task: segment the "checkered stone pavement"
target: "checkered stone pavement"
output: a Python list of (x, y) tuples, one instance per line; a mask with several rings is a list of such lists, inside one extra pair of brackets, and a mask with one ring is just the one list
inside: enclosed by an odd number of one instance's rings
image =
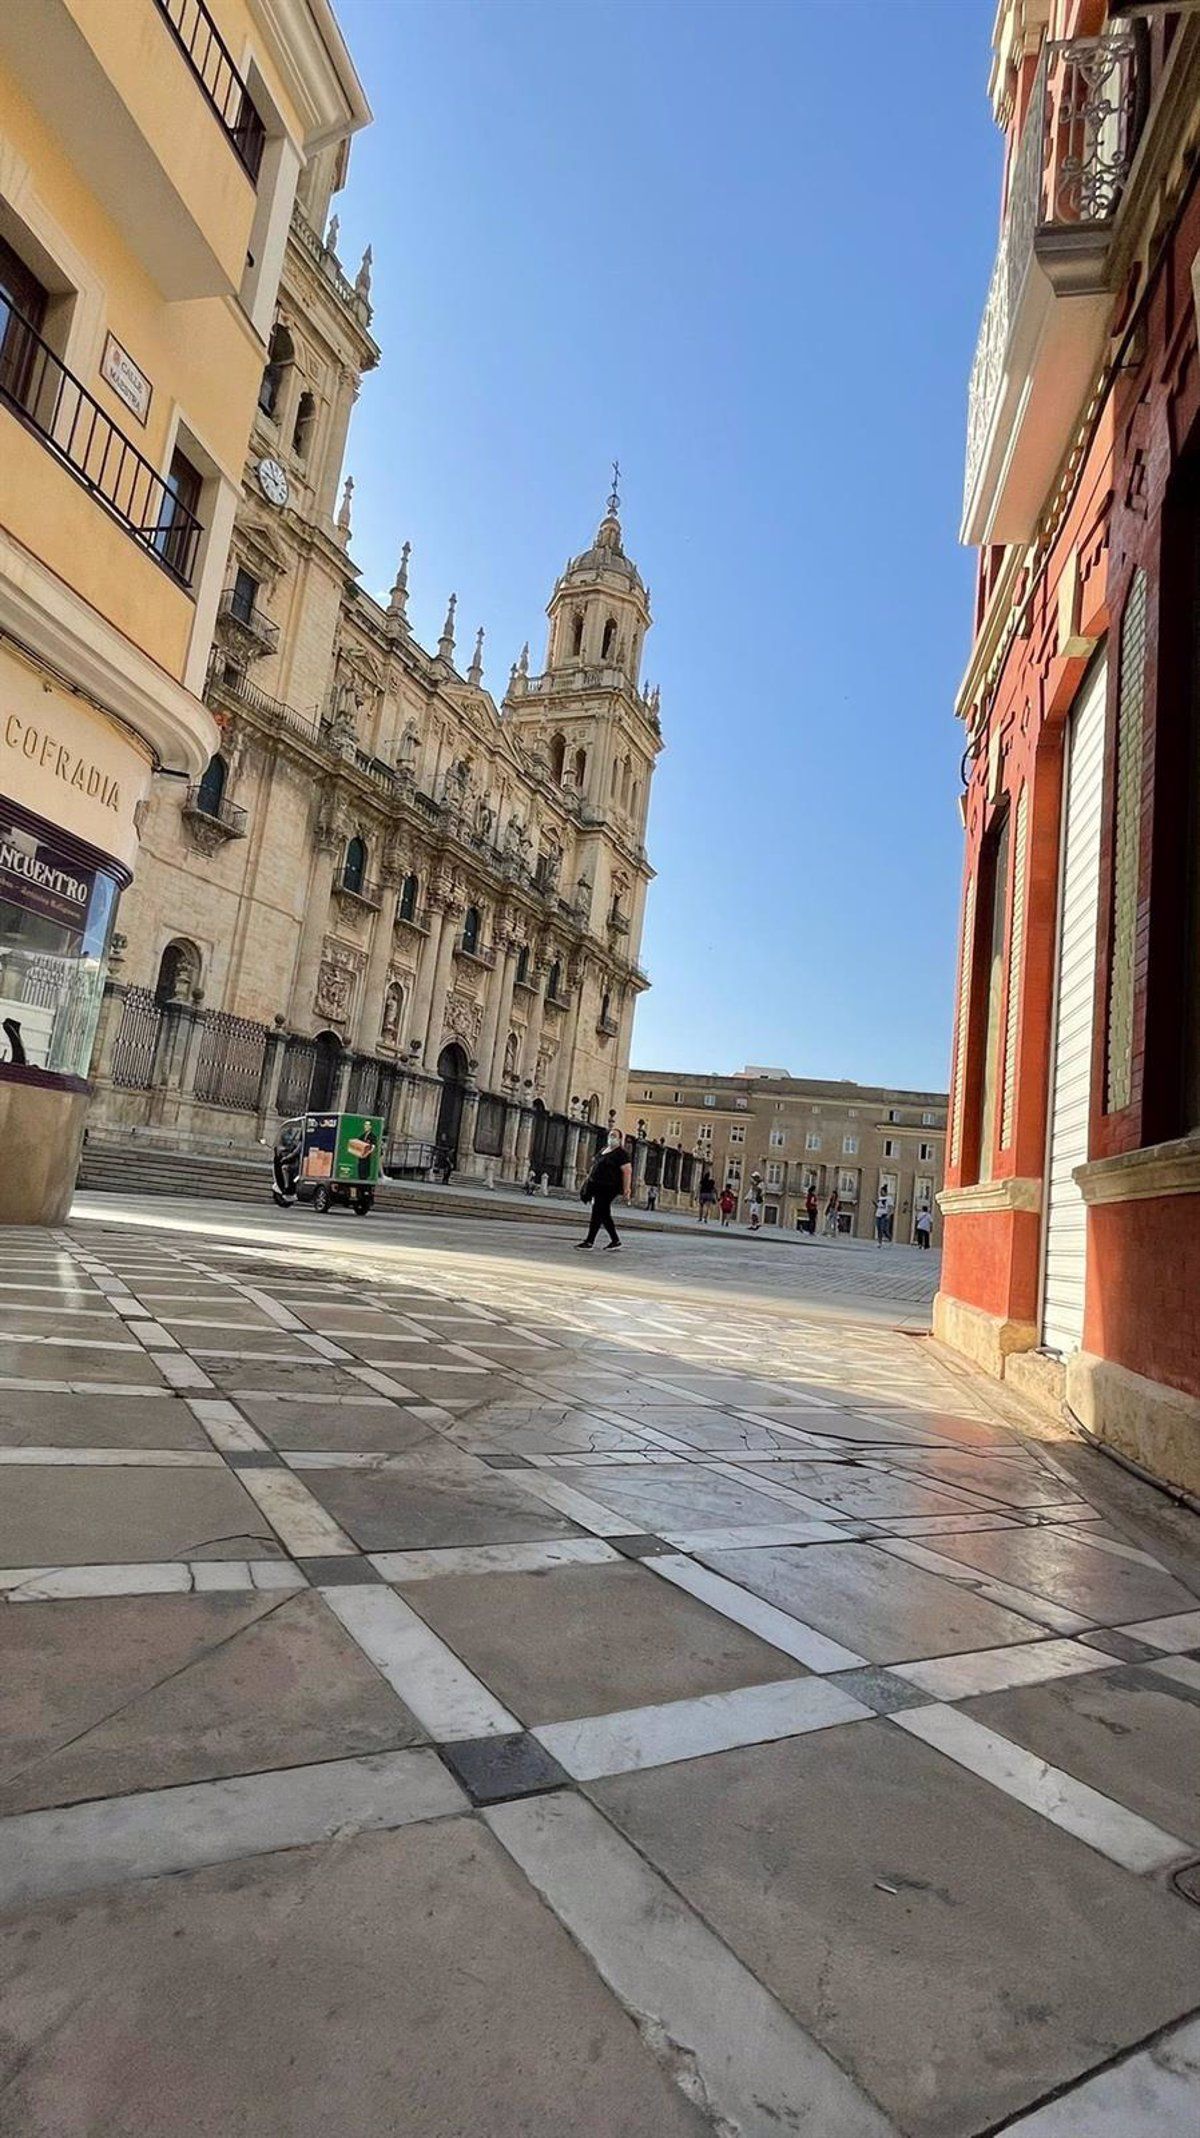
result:
[(485, 2133), (965, 2138), (1006, 2128), (1033, 2138), (1172, 2138), (1200, 2122), (1200, 1912), (1182, 1890), (1200, 1848), (1200, 1524), (1164, 1559), (1047, 1445), (1018, 1437), (979, 1382), (878, 1309), (880, 1279), (862, 1259), (871, 1315), (792, 1307), (745, 1279), (721, 1298), (721, 1247), (706, 1248), (703, 1292), (647, 1233), (615, 1271), (542, 1245), (536, 1261), (472, 1228), (341, 1246), (335, 1227), (250, 1243), (229, 1219), (193, 1226), (117, 1211), (52, 1233), (0, 1235), (0, 2130), (67, 2138), (92, 2132)]

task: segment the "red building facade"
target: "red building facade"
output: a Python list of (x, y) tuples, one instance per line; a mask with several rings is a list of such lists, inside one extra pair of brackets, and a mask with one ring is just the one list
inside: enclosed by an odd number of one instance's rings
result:
[(975, 642), (962, 693), (966, 844), (937, 1334), (1029, 1394), (1067, 1408), (1087, 1430), (1156, 1477), (1200, 1494), (1200, 247), (1200, 5), (1197, 0), (1001, 0), (991, 90), (1008, 142), (1000, 243), (972, 378), (963, 537), (980, 548)]

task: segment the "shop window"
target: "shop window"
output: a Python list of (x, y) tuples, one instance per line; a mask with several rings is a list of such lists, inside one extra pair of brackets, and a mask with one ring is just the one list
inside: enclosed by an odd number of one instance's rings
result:
[(117, 876), (96, 863), (81, 859), (77, 846), (10, 803), (0, 812), (0, 1065), (16, 1069), (31, 1067), (66, 1076), (86, 1077), (100, 1005), (110, 935), (118, 893)]

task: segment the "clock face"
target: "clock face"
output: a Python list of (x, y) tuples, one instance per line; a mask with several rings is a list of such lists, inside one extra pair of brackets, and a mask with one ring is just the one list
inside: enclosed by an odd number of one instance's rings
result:
[(278, 461), (265, 457), (257, 465), (257, 476), (263, 493), (269, 502), (281, 508), (286, 505), (289, 495), (289, 485), (285, 471)]

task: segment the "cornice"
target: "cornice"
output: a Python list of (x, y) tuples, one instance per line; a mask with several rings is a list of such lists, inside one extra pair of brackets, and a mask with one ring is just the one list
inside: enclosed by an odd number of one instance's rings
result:
[(1088, 1163), (1075, 1169), (1072, 1176), (1088, 1206), (1189, 1195), (1200, 1196), (1200, 1130), (1188, 1136)]
[(1035, 1213), (1040, 1211), (1042, 1202), (1042, 1184), (1041, 1179), (1027, 1176), (1013, 1176), (1002, 1179), (956, 1188), (944, 1188), (935, 1198), (944, 1216), (959, 1216), (1018, 1211)]

